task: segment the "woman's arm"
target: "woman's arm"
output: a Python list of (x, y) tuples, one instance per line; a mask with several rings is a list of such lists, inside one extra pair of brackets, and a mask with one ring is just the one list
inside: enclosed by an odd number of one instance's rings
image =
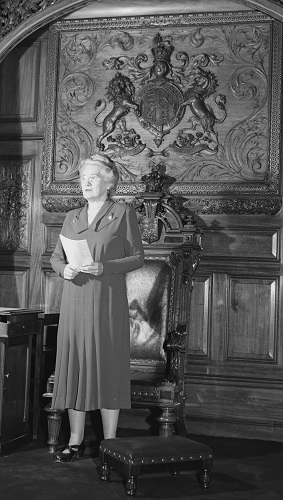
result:
[(120, 274), (124, 274), (133, 271), (142, 267), (144, 262), (144, 251), (139, 228), (135, 211), (132, 207), (126, 207), (126, 224), (125, 247), (125, 257), (109, 261), (103, 262), (103, 275)]
[(57, 242), (56, 246), (50, 260), (51, 265), (53, 269), (59, 276), (64, 277), (64, 269), (67, 264), (60, 238), (59, 238)]
[[(67, 264), (66, 258), (61, 241), (60, 237), (59, 237), (55, 248), (50, 260), (51, 265), (53, 269), (59, 276), (64, 277), (64, 270)], [(65, 228), (68, 222), (68, 213), (63, 223), (62, 229), (62, 233), (65, 234)]]

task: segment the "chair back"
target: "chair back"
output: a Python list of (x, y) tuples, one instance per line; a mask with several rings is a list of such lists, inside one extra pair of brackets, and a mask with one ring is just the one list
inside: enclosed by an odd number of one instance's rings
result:
[(126, 278), (130, 317), (131, 351), (131, 365), (134, 372), (138, 369), (142, 371), (164, 371), (167, 364), (167, 357), (164, 346), (169, 333), (181, 325), (187, 329), (190, 297), (193, 279), (200, 258), (201, 246), (201, 234), (196, 226), (192, 216), (186, 213), (182, 221), (171, 199), (166, 198), (162, 193), (144, 193), (144, 198), (138, 202), (135, 207), (145, 251), (145, 262), (143, 268), (128, 274)]

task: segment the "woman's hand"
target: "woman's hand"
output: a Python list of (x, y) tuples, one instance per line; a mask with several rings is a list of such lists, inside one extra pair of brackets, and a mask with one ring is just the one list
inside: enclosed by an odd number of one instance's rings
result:
[(92, 275), (99, 276), (103, 274), (103, 266), (102, 262), (92, 262), (92, 264), (88, 265), (84, 265), (80, 267), (80, 271), (85, 273), (92, 274)]
[(73, 266), (69, 264), (67, 264), (64, 269), (64, 274), (63, 272), (64, 279), (71, 280), (75, 278), (79, 272), (80, 271)]

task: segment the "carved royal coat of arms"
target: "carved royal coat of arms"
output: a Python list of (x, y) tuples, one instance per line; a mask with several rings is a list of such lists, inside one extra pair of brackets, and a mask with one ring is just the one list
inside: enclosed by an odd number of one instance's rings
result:
[[(139, 135), (132, 129), (127, 128), (125, 117), (130, 111), (134, 112), (139, 122), (146, 131), (153, 135), (156, 147), (160, 148), (163, 142), (164, 136), (168, 135), (183, 119), (187, 105), (191, 109), (192, 116), (184, 129), (180, 129), (176, 139), (162, 155), (168, 154), (170, 149), (183, 154), (191, 154), (204, 150), (217, 151), (219, 143), (215, 129), (215, 123), (224, 121), (227, 115), (225, 106), (227, 98), (223, 95), (215, 95), (215, 103), (221, 113), (221, 117), (217, 117), (212, 107), (206, 104), (206, 98), (215, 93), (218, 85), (216, 76), (206, 68), (213, 58), (214, 65), (217, 57), (206, 54), (201, 54), (190, 59), (186, 52), (179, 52), (176, 56), (182, 65), (177, 68), (172, 65), (171, 56), (174, 51), (171, 36), (164, 38), (158, 32), (153, 41), (153, 46), (152, 50), (153, 64), (145, 68), (141, 68), (141, 62), (148, 58), (142, 53), (133, 61), (129, 61), (132, 67), (132, 79), (118, 71), (110, 82), (107, 91), (108, 100), (114, 104), (111, 110), (100, 123), (97, 118), (105, 109), (107, 105), (105, 99), (99, 99), (96, 104), (97, 110), (95, 117), (95, 123), (102, 126), (102, 131), (97, 140), (97, 145), (100, 150), (110, 150), (124, 154), (138, 154), (146, 145), (141, 143)], [(127, 66), (126, 62), (121, 62), (120, 57), (114, 57), (104, 63), (109, 68), (118, 68)], [(106, 149), (104, 142), (105, 138), (110, 144)], [(134, 84), (135, 80), (139, 82), (136, 89)], [(111, 135), (115, 131), (119, 134)], [(222, 58), (218, 58), (218, 64)]]
[[(188, 15), (145, 17), (131, 19), (64, 21), (56, 23), (50, 27), (46, 120), (43, 193), (77, 195), (79, 205), (78, 162), (99, 150), (111, 156), (118, 166), (120, 177), (118, 196), (134, 196), (145, 191), (144, 176), (154, 169), (162, 169), (172, 181), (166, 183), (169, 193), (187, 197), (186, 205), (200, 213), (276, 213), (281, 205), (279, 190), (280, 113), (277, 96), (281, 93), (281, 68), (282, 26), (260, 13), (237, 13), (227, 16), (213, 14), (205, 16)], [(51, 211), (55, 201), (48, 198)]]

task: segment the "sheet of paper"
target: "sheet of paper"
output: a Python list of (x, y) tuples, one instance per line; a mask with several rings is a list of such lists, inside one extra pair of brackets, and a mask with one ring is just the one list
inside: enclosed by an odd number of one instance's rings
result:
[(23, 311), (24, 312), (28, 312), (29, 310), (25, 308), (6, 307), (0, 307), (0, 314), (12, 312), (19, 312)]
[(28, 310), (24, 308), (8, 307), (0, 307), (0, 312), (11, 311), (18, 311), (25, 310), (23, 311)]
[(78, 268), (82, 265), (88, 265), (92, 263), (93, 259), (91, 254), (86, 240), (73, 240), (60, 235), (60, 238), (66, 255), (69, 263), (77, 268)]

